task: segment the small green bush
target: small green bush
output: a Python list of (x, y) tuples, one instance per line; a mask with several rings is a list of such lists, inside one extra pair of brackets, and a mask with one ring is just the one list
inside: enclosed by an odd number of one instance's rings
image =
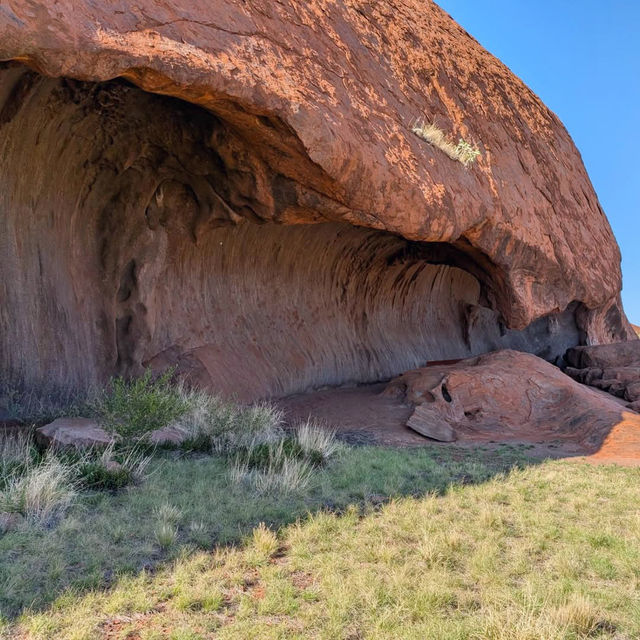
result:
[(149, 432), (163, 427), (175, 421), (189, 410), (189, 404), (180, 388), (172, 383), (173, 370), (169, 370), (155, 380), (148, 368), (142, 377), (131, 380), (126, 380), (120, 377), (112, 379), (107, 390), (96, 398), (92, 403), (93, 412), (98, 415), (106, 427), (126, 438), (140, 437)]

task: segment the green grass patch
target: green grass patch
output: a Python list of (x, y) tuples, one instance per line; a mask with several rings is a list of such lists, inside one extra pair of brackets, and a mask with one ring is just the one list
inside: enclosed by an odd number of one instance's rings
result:
[[(116, 637), (164, 638), (187, 633), (204, 638), (385, 638), (524, 639), (640, 638), (640, 516), (640, 471), (612, 466), (592, 466), (574, 462), (548, 462), (524, 467), (523, 451), (514, 451), (508, 474), (492, 451), (414, 449), (408, 450), (365, 447), (344, 450), (316, 476), (317, 483), (300, 494), (263, 495), (228, 482), (221, 458), (155, 461), (154, 481), (111, 497), (102, 495), (79, 512), (69, 512), (57, 531), (1, 538), (4, 614), (11, 615), (34, 598), (33, 608), (10, 624), (28, 638), (99, 638), (117, 627)], [(155, 539), (159, 524), (166, 525), (166, 541)], [(155, 562), (156, 572), (140, 571)]]

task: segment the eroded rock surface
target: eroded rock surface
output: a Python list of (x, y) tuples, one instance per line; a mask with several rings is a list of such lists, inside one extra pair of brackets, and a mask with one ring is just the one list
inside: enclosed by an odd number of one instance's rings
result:
[(435, 365), (408, 372), (389, 383), (384, 393), (407, 401), (419, 410), (424, 406), (433, 416), (433, 422), (438, 428), (440, 420), (448, 424), (458, 440), (501, 441), (510, 440), (535, 442), (556, 440), (576, 443), (587, 453), (603, 452), (611, 431), (624, 429), (628, 447), (627, 456), (640, 458), (640, 417), (628, 411), (615, 399), (576, 382), (556, 367), (533, 355), (504, 350), (446, 365)]
[(592, 346), (582, 346), (569, 349), (566, 355), (566, 360), (569, 365), (565, 370), (567, 374), (582, 383), (604, 390), (629, 402), (629, 407), (637, 411), (640, 407), (640, 341), (629, 342)]
[(35, 434), (38, 442), (45, 446), (56, 448), (74, 448), (78, 449), (97, 448), (103, 448), (115, 443), (117, 436), (108, 432), (92, 419), (82, 418), (58, 418), (52, 422), (35, 430)]
[[(0, 140), (0, 365), (11, 376), (32, 385), (48, 382), (76, 386), (104, 381), (109, 375), (173, 366), (192, 381), (241, 399), (278, 395), (329, 385), (380, 380), (433, 360), (465, 357), (498, 348), (517, 348), (554, 360), (575, 344), (631, 339), (632, 332), (620, 304), (619, 250), (576, 150), (563, 126), (536, 96), (432, 2), (389, 0), (382, 2), (163, 1), (145, 0), (120, 12), (107, 3), (61, 1), (54, 4), (16, 0), (0, 13)], [(477, 144), (482, 154), (468, 169), (411, 133), (412, 122), (421, 117), (437, 122), (453, 139), (463, 137)]]

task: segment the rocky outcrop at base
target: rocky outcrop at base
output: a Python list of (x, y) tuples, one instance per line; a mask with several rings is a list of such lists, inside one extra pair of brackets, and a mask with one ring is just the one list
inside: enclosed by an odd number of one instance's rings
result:
[[(465, 441), (490, 439), (496, 441), (512, 440), (533, 442), (558, 440), (576, 443), (587, 453), (595, 453), (602, 450), (610, 433), (615, 429), (625, 428), (628, 439), (628, 455), (640, 457), (640, 417), (626, 410), (616, 399), (578, 383), (554, 366), (532, 355), (505, 350), (451, 364), (430, 366), (408, 372), (390, 382), (384, 393), (403, 399), (417, 408), (406, 425), (428, 436), (428, 428), (435, 428), (435, 439), (440, 439), (439, 434), (444, 433), (448, 442), (454, 438)], [(449, 425), (454, 434), (443, 432), (441, 424)]]
[(640, 341), (629, 341), (629, 342), (592, 346), (583, 346), (569, 349), (565, 357), (569, 366), (565, 369), (566, 373), (581, 383), (592, 386), (624, 399), (630, 403), (628, 406), (636, 411), (640, 409)]

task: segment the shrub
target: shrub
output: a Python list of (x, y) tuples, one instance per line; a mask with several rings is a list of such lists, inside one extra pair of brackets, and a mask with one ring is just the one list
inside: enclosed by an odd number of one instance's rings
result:
[(460, 162), (466, 167), (473, 163), (480, 154), (479, 149), (464, 139), (460, 138), (457, 145), (450, 141), (442, 130), (433, 123), (429, 123), (424, 121), (418, 121), (411, 129), (416, 135), (444, 152), (452, 159)]
[(146, 456), (137, 446), (114, 455), (114, 446), (110, 445), (101, 451), (90, 451), (79, 454), (78, 459), (74, 464), (79, 481), (83, 487), (91, 489), (109, 490), (114, 491), (135, 482), (142, 480), (146, 469), (151, 460), (150, 456)]
[(147, 433), (165, 426), (174, 421), (187, 412), (190, 407), (180, 387), (172, 384), (173, 370), (169, 370), (157, 379), (153, 378), (151, 371), (147, 369), (142, 377), (129, 381), (120, 377), (112, 379), (107, 390), (95, 398), (90, 404), (91, 409), (97, 414), (106, 427), (117, 432), (125, 438), (142, 436)]

